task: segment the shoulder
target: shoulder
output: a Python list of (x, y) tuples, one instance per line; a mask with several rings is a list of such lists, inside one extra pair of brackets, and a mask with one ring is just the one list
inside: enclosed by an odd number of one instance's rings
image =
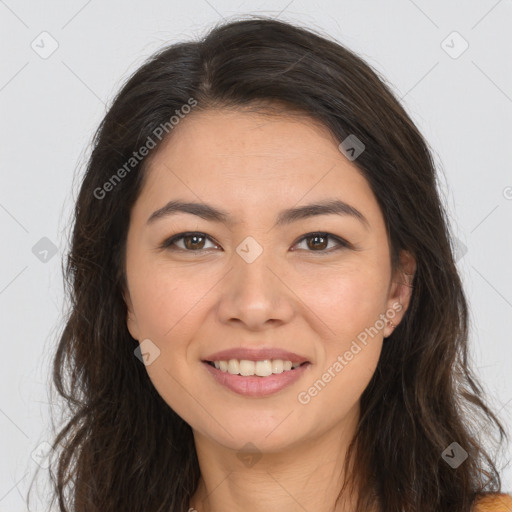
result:
[(484, 496), (478, 497), (475, 501), (474, 512), (512, 512), (512, 496), (508, 494), (502, 494), (489, 494)]

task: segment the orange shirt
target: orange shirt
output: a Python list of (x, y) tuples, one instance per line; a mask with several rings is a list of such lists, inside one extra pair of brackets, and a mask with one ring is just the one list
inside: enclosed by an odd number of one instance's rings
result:
[(475, 506), (475, 512), (512, 512), (512, 496), (508, 494), (496, 494), (492, 495), (488, 495), (477, 499)]

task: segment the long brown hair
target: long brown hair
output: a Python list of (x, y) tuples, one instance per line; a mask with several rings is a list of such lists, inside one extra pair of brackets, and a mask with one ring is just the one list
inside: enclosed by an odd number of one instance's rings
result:
[[(147, 159), (125, 166), (150, 137), (158, 148), (162, 142), (155, 134), (162, 125), (170, 133), (169, 119), (194, 99), (196, 111), (217, 107), (268, 109), (279, 103), (288, 112), (296, 111), (324, 123), (340, 143), (353, 134), (366, 146), (354, 163), (366, 178), (380, 206), (388, 232), (394, 269), (398, 264), (397, 254), (404, 248), (414, 255), (417, 266), (410, 305), (401, 323), (385, 342), (375, 374), (361, 398), (361, 417), (346, 461), (354, 463), (344, 486), (358, 489), (357, 512), (368, 510), (422, 512), (468, 512), (476, 495), (501, 491), (500, 477), (494, 462), (483, 447), (493, 432), (499, 433), (499, 444), (508, 436), (485, 400), (483, 391), (471, 371), (468, 359), (468, 307), (454, 259), (454, 244), (437, 187), (436, 169), (427, 143), (381, 76), (350, 50), (320, 33), (265, 17), (257, 16), (216, 25), (202, 40), (165, 46), (130, 77), (114, 100), (95, 135), (92, 150), (76, 203), (71, 243), (65, 271), (70, 307), (53, 362), (53, 383), (69, 407), (69, 418), (52, 442), (58, 465), (52, 464), (50, 474), (60, 511), (89, 512), (186, 512), (200, 475), (191, 427), (180, 418), (157, 393), (143, 365), (133, 354), (138, 345), (126, 327), (124, 253), (131, 208), (141, 189)], [(445, 461), (441, 453), (455, 441), (469, 456), (456, 470)]]

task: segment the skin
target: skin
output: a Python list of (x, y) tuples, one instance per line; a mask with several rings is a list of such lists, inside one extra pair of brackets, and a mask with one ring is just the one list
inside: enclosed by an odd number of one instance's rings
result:
[[(140, 342), (149, 338), (161, 352), (145, 369), (161, 397), (192, 427), (202, 476), (190, 506), (201, 512), (228, 510), (249, 512), (296, 511), (350, 511), (355, 497), (334, 503), (342, 485), (344, 456), (359, 419), (359, 401), (377, 366), (384, 339), (394, 328), (385, 324), (337, 375), (306, 405), (297, 400), (298, 393), (305, 391), (350, 347), (357, 336), (398, 303), (403, 307), (391, 320), (397, 326), (409, 304), (411, 288), (404, 284), (404, 274), (391, 271), (390, 252), (383, 216), (368, 183), (356, 167), (338, 150), (338, 142), (325, 127), (307, 117), (271, 116), (232, 110), (214, 110), (192, 113), (173, 129), (167, 143), (151, 155), (145, 183), (131, 213), (126, 250), (127, 290), (125, 296), (129, 332)], [(292, 385), (266, 398), (241, 396), (218, 384), (200, 362), (215, 351), (241, 346), (259, 347), (263, 345), (287, 349), (304, 356), (312, 363), (302, 377)], [(368, 228), (356, 218), (331, 214), (304, 219), (282, 227), (272, 227), (280, 210), (333, 197), (342, 199), (362, 212), (370, 224)], [(230, 213), (235, 220), (228, 226), (182, 212), (145, 224), (151, 214), (172, 199), (209, 203)], [(264, 251), (254, 262), (248, 264), (235, 250), (248, 235), (254, 238)], [(177, 250), (158, 248), (166, 239), (185, 230), (207, 234), (211, 239), (177, 241)], [(335, 239), (302, 239), (305, 234), (315, 231), (327, 232), (350, 242), (355, 248), (338, 247)], [(250, 442), (257, 448), (260, 459), (241, 460), (242, 447)], [(401, 252), (402, 270), (414, 275), (415, 263), (410, 253)]]

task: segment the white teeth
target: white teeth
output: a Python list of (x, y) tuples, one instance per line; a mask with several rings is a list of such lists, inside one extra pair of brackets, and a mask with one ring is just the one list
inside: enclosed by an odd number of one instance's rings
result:
[(228, 366), (227, 371), (231, 374), (239, 374), (240, 372), (240, 366), (238, 361), (234, 359), (232, 359), (228, 361)]
[(262, 377), (272, 375), (272, 361), (270, 360), (265, 360), (261, 361), (257, 361), (255, 365), (255, 374)]
[(265, 377), (274, 374), (279, 374), (285, 371), (289, 371), (300, 366), (302, 363), (293, 363), (289, 360), (281, 360), (281, 359), (253, 361), (249, 360), (243, 360), (231, 359), (228, 361), (213, 361), (215, 368), (220, 369), (221, 371), (236, 375), (237, 374), (244, 376), (255, 376)]
[(255, 367), (256, 365), (254, 361), (245, 360), (241, 360), (239, 364), (239, 373), (244, 376), (248, 376), (256, 374), (255, 373)]
[(283, 361), (279, 359), (277, 359), (272, 361), (272, 372), (276, 374), (282, 373), (283, 371)]

